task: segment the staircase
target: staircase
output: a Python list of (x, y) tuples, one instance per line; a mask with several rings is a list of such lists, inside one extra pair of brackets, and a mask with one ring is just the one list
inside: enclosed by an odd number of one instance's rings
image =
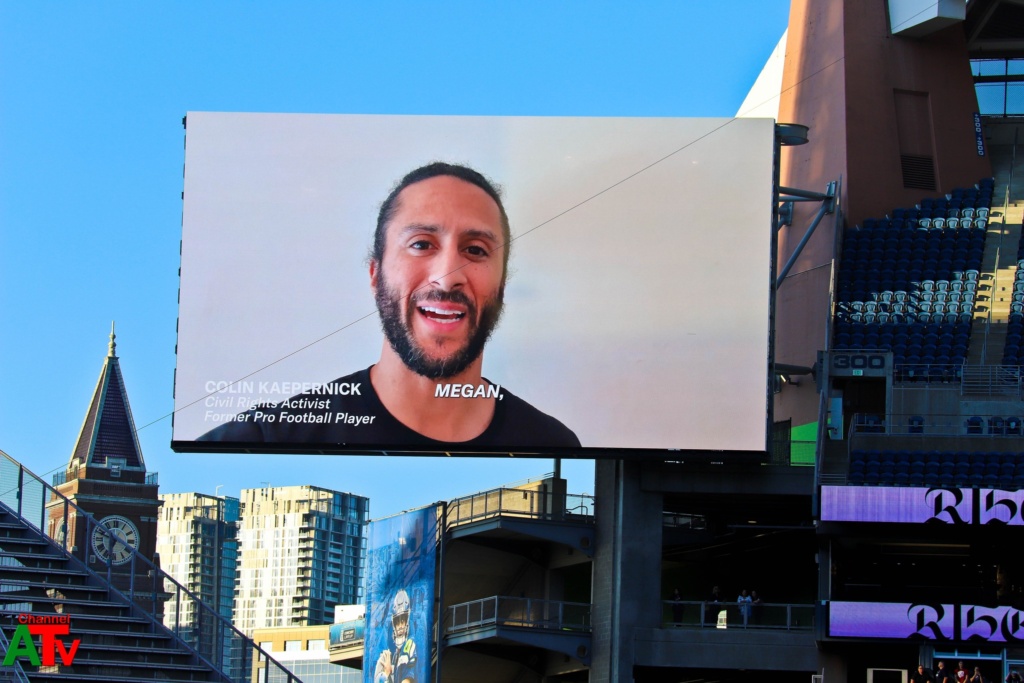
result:
[[(120, 594), (103, 585), (101, 580), (5, 506), (0, 503), (0, 627), (9, 645), (13, 642), (20, 615), (47, 616), (66, 615), (70, 623), (70, 634), (56, 636), (70, 648), (74, 640), (81, 640), (71, 665), (64, 665), (58, 653), (53, 665), (32, 665), (27, 656), (18, 656), (19, 664), (29, 681), (63, 680), (114, 683), (122, 681), (159, 680), (172, 682), (213, 681), (223, 680), (219, 672), (174, 638), (172, 634), (149, 618), (139, 615), (133, 605)], [(33, 637), (39, 656), (46, 654), (38, 638)]]
[[(109, 548), (119, 545), (117, 537), (49, 485), (0, 450), (0, 658), (12, 650), (16, 653), (6, 667), (0, 664), (0, 681), (31, 683), (54, 680), (106, 683), (153, 680), (182, 683), (204, 681), (251, 681), (255, 667), (260, 668), (261, 680), (301, 683), (299, 679), (153, 563), (133, 550), (128, 561), (120, 566), (98, 560), (85, 540), (106, 532)], [(27, 621), (67, 624), (71, 632), (54, 637), (66, 648), (63, 659), (46, 637), (33, 635), (29, 646), (20, 627)], [(172, 613), (166, 618), (174, 630), (164, 627), (163, 603), (172, 595), (181, 612), (192, 617), (178, 621)], [(38, 654), (38, 664), (27, 651)], [(80, 641), (71, 656), (74, 640)]]
[(1015, 134), (1015, 143), (1010, 145), (993, 145), (990, 150), (995, 181), (991, 211), (989, 218), (979, 295), (967, 360), (969, 366), (999, 365), (1006, 337), (1006, 329), (1017, 262), (1017, 251), (1024, 219), (1024, 155), (1019, 155)]

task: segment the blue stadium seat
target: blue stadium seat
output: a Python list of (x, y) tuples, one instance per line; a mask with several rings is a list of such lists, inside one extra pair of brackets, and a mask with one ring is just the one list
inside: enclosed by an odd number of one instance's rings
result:
[(879, 472), (881, 477), (880, 483), (884, 484), (889, 483), (889, 484), (893, 483), (895, 471), (894, 463), (890, 461), (891, 462), (882, 462)]
[(1004, 435), (1005, 426), (1003, 418), (998, 416), (989, 417), (988, 424), (988, 433), (991, 435)]
[(978, 416), (971, 416), (966, 421), (966, 430), (967, 434), (982, 434), (984, 422), (982, 418)]

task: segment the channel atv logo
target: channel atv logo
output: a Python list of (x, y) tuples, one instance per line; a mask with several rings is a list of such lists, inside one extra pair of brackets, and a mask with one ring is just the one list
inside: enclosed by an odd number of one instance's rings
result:
[[(19, 657), (26, 657), (33, 666), (55, 666), (58, 655), (62, 664), (72, 665), (81, 639), (73, 639), (70, 644), (56, 637), (70, 634), (70, 617), (66, 615), (36, 615), (23, 613), (18, 615), (16, 620), (18, 624), (13, 634), (9, 648), (3, 659), (3, 666), (9, 666)], [(39, 636), (42, 644), (38, 650), (31, 636)]]

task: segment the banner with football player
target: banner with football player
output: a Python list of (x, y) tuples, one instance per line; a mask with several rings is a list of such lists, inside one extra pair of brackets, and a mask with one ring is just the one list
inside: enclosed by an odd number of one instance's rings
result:
[(433, 630), (438, 512), (437, 505), (370, 522), (367, 558), (365, 652), (363, 661), (364, 683), (429, 683), (430, 669)]

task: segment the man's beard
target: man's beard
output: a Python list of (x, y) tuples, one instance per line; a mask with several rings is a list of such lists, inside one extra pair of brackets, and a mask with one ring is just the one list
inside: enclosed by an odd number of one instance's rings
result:
[[(429, 379), (446, 379), (456, 376), (479, 358), (489, 337), (499, 322), (503, 309), (503, 285), (496, 297), (487, 301), (480, 312), (464, 293), (458, 290), (449, 292), (431, 289), (422, 289), (409, 296), (405, 315), (402, 314), (401, 295), (389, 288), (382, 269), (379, 273), (375, 297), (381, 320), (382, 329), (391, 347), (410, 370)], [(447, 302), (459, 304), (466, 307), (466, 319), (469, 325), (468, 338), (464, 345), (444, 358), (437, 359), (429, 358), (423, 348), (414, 338), (412, 323), (418, 305), (426, 302)]]

